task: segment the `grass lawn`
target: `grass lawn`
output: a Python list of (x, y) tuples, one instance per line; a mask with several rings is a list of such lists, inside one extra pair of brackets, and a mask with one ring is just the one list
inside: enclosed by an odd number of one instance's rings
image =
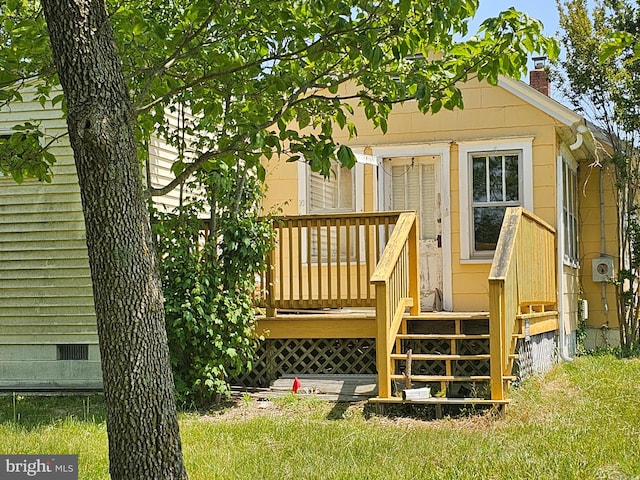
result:
[[(512, 392), (514, 400), (504, 417), (479, 415), (428, 421), (403, 417), (384, 417), (368, 414), (363, 404), (336, 404), (289, 395), (272, 402), (241, 399), (233, 407), (204, 414), (187, 413), (181, 414), (181, 430), (186, 464), (192, 480), (233, 479), (534, 479), (640, 479), (640, 359), (620, 360), (610, 356), (577, 358), (573, 363), (560, 365), (544, 377), (533, 379)], [(2, 396), (0, 400), (0, 453), (59, 453), (79, 454), (80, 480), (108, 479), (106, 431), (101, 397), (67, 397), (59, 398)]]

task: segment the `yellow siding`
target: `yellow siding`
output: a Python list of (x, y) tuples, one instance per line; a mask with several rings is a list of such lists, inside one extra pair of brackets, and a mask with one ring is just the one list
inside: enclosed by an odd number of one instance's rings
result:
[[(611, 327), (618, 327), (615, 289), (612, 284), (605, 284), (604, 292), (609, 312), (605, 312), (602, 287), (601, 283), (592, 282), (592, 260), (601, 256), (601, 253), (617, 258), (617, 232), (616, 227), (617, 217), (612, 179), (608, 168), (604, 166), (605, 236), (605, 251), (601, 252), (600, 193), (599, 195), (600, 175), (599, 167), (591, 170), (586, 163), (580, 166), (579, 186), (580, 218), (581, 227), (580, 256), (583, 267), (581, 271), (581, 279), (585, 297), (588, 302), (589, 317), (587, 321), (587, 325), (598, 328), (604, 325)], [(617, 261), (613, 262), (617, 272)]]
[(275, 156), (270, 160), (264, 163), (267, 174), (267, 193), (263, 203), (264, 211), (269, 212), (275, 209), (280, 210), (280, 213), (286, 215), (296, 215), (299, 213), (298, 206), (298, 164), (295, 162), (287, 163), (284, 158), (279, 158)]
[[(465, 263), (460, 261), (461, 256), (458, 154), (459, 150), (458, 142), (470, 142), (491, 139), (532, 138), (533, 164), (533, 197), (534, 213), (552, 226), (556, 226), (556, 160), (559, 150), (556, 129), (561, 124), (550, 116), (502, 88), (471, 81), (462, 86), (465, 110), (442, 111), (435, 115), (424, 115), (417, 110), (415, 102), (408, 102), (395, 108), (390, 116), (388, 132), (384, 136), (379, 130), (373, 129), (360, 110), (356, 110), (357, 139), (348, 139), (345, 133), (339, 133), (337, 141), (359, 147), (370, 147), (372, 155), (376, 156), (376, 148), (392, 145), (423, 145), (449, 143), (450, 167), (451, 271), (453, 310), (488, 310), (489, 304), (487, 279), (491, 263)], [(268, 163), (268, 181), (269, 189), (265, 206), (288, 203), (284, 210), (290, 214), (297, 214), (298, 167), (275, 159)], [(365, 174), (365, 185), (357, 187), (364, 189), (365, 195), (373, 180)], [(365, 210), (375, 207), (373, 200), (365, 197)]]
[(377, 210), (376, 198), (374, 190), (374, 167), (371, 165), (365, 165), (364, 170), (364, 201), (363, 205), (364, 211), (372, 211)]

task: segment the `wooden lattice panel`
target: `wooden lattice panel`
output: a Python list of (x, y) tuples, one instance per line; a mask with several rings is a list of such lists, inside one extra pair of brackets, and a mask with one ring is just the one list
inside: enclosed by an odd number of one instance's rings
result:
[(414, 354), (432, 354), (436, 353), (441, 354), (451, 354), (451, 343), (449, 340), (439, 339), (411, 339), (402, 341), (402, 352), (407, 352), (410, 348)]
[(249, 387), (267, 387), (274, 380), (285, 374), (376, 374), (375, 339), (266, 339), (257, 352), (253, 370), (238, 378), (232, 380), (232, 384)]
[(461, 355), (467, 355), (486, 354), (490, 353), (489, 340), (487, 339), (475, 339), (471, 340), (467, 340), (458, 342), (457, 353)]
[(464, 361), (459, 361), (453, 362), (453, 375), (458, 376), (486, 376), (490, 375), (490, 369), (489, 360), (466, 360)]

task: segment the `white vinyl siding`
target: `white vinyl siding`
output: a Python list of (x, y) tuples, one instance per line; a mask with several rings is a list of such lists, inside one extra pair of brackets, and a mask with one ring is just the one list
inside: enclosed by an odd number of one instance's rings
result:
[[(149, 159), (147, 167), (147, 180), (150, 187), (160, 188), (165, 186), (175, 179), (175, 175), (172, 169), (174, 162), (181, 158), (187, 163), (195, 157), (195, 153), (191, 151), (180, 152), (177, 148), (169, 144), (162, 138), (152, 135), (148, 143), (148, 151)], [(173, 212), (188, 196), (193, 197), (196, 193), (184, 186), (179, 186), (162, 196), (153, 198), (155, 208), (165, 212)], [(189, 116), (180, 109), (173, 112), (165, 108), (165, 114), (169, 127), (177, 130), (184, 125), (185, 117), (189, 120)], [(187, 140), (192, 139), (188, 136)]]
[[(29, 100), (28, 92), (23, 92), (25, 101), (11, 109), (0, 109), (0, 132), (9, 133), (16, 124), (39, 121), (47, 143), (55, 136), (61, 137), (51, 145), (50, 150), (56, 157), (52, 184), (28, 180), (19, 185), (12, 178), (0, 177), (0, 373), (0, 388), (100, 388), (101, 374), (91, 280), (85, 237), (84, 221), (73, 154), (66, 135), (66, 122), (60, 110), (49, 105), (44, 108), (36, 101)], [(87, 350), (88, 361), (57, 360), (57, 345), (83, 345)]]

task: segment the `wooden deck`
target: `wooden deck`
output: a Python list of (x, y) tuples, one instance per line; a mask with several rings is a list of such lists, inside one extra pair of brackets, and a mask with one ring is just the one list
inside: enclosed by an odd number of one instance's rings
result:
[[(555, 330), (559, 325), (556, 305), (555, 232), (550, 226), (521, 208), (508, 208), (489, 277), (490, 312), (419, 312), (417, 218), (414, 212), (388, 212), (372, 214), (292, 217), (277, 220), (277, 240), (271, 259), (271, 266), (261, 284), (263, 313), (257, 320), (257, 332), (269, 340), (299, 341), (304, 343), (281, 346), (267, 355), (300, 367), (300, 348), (311, 350), (320, 356), (331, 357), (333, 364), (321, 368), (334, 374), (341, 361), (336, 359), (336, 349), (348, 349), (350, 339), (373, 339), (378, 385), (377, 403), (407, 402), (398, 395), (415, 384), (431, 386), (434, 396), (419, 402), (430, 404), (507, 404), (517, 339)], [(348, 352), (354, 362), (358, 352)], [(362, 347), (371, 354), (371, 347)]]
[(376, 322), (375, 311), (371, 310), (334, 309), (328, 310), (311, 312), (299, 311), (279, 311), (272, 317), (258, 316), (257, 333), (271, 339), (277, 338), (282, 339), (292, 338), (301, 339), (325, 338), (329, 332), (332, 338), (376, 338)]

